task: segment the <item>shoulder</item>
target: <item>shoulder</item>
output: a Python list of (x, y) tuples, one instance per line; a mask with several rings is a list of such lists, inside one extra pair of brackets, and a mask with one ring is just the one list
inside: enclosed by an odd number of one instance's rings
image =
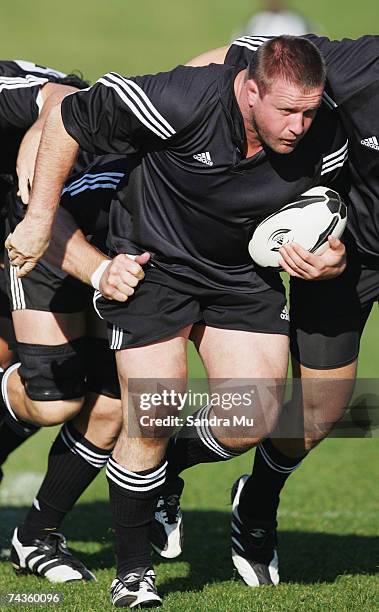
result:
[(49, 78), (61, 78), (66, 76), (65, 73), (59, 71), (51, 68), (42, 66), (26, 60), (0, 60), (0, 76), (25, 78), (28, 76), (33, 76), (41, 79), (45, 81)]
[(217, 84), (221, 76), (230, 69), (223, 65), (211, 64), (210, 66), (202, 67), (179, 66), (172, 70), (151, 75), (125, 77), (115, 73), (110, 73), (101, 78), (98, 82), (110, 89), (127, 105), (129, 109), (140, 111), (144, 114), (153, 115), (161, 121), (162, 118), (174, 126), (176, 130), (189, 122), (198, 111), (214, 97), (216, 100)]
[(202, 98), (208, 90), (212, 90), (220, 77), (228, 68), (218, 64), (211, 64), (208, 66), (200, 67), (184, 66), (180, 65), (170, 71), (141, 77), (134, 77), (133, 81), (143, 89), (162, 98), (166, 104), (174, 103), (175, 105), (178, 101), (190, 103), (193, 100), (198, 100)]
[(256, 51), (263, 43), (270, 39), (270, 37), (264, 36), (255, 36), (245, 35), (247, 36), (242, 36), (234, 40), (231, 44), (225, 58), (225, 64), (236, 66), (246, 67), (249, 62)]

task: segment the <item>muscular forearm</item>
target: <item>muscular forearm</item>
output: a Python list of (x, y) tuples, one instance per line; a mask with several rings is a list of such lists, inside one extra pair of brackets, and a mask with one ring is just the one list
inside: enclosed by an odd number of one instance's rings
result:
[(79, 147), (75, 140), (66, 132), (61, 117), (60, 104), (52, 108), (46, 120), (41, 139), (37, 160), (35, 177), (30, 201), (25, 218), (38, 223), (42, 232), (50, 235), (55, 213), (58, 206), (63, 185), (76, 159)]
[(63, 208), (59, 208), (54, 222), (52, 234), (53, 238), (45, 254), (45, 258), (48, 263), (64, 271), (82, 282), (91, 286), (91, 276), (102, 262), (110, 259), (104, 254), (87, 242), (86, 238), (77, 225), (72, 215)]
[[(60, 208), (56, 217), (53, 228), (53, 239), (45, 255), (47, 262), (76, 278), (82, 282), (100, 289), (102, 295), (108, 299), (124, 302), (134, 293), (134, 289), (144, 277), (142, 266), (148, 262), (151, 255), (147, 252), (139, 256), (133, 256), (119, 255), (111, 260), (87, 242), (85, 237), (78, 227), (72, 216), (64, 208)], [(100, 265), (104, 262), (110, 262), (104, 267)]]
[(19, 149), (16, 166), (19, 183), (19, 193), (24, 204), (29, 204), (29, 191), (33, 184), (36, 159), (43, 128), (47, 118), (52, 108), (61, 102), (66, 95), (78, 91), (74, 87), (53, 83), (48, 83), (42, 87), (41, 93), (43, 105), (38, 118), (25, 134)]

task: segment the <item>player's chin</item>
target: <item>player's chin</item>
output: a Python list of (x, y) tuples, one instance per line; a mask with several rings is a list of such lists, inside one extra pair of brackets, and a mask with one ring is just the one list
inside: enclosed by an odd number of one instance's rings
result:
[(281, 141), (274, 146), (272, 147), (275, 152), (281, 154), (289, 154), (293, 152), (296, 147), (298, 143), (298, 141), (291, 142), (289, 141)]

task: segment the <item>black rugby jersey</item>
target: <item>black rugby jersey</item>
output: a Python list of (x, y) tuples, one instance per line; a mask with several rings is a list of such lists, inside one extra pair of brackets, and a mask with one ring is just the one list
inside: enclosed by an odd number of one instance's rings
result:
[(66, 97), (62, 104), (62, 118), (67, 131), (83, 148), (97, 153), (108, 152), (135, 155), (135, 161), (129, 165), (129, 186), (111, 206), (109, 244), (113, 253), (151, 251), (153, 264), (172, 274), (184, 276), (201, 285), (254, 293), (267, 288), (267, 283), (280, 282), (272, 272), (255, 270), (247, 250), (248, 243), (258, 222), (311, 187), (334, 179), (343, 164), (347, 147), (345, 136), (333, 113), (323, 104), (309, 132), (294, 151), (287, 155), (277, 154), (268, 149), (246, 159), (247, 146), (243, 121), (234, 93), (234, 80), (240, 69), (219, 65), (201, 68), (178, 67), (167, 73), (126, 78), (113, 73), (104, 76), (90, 89)]
[[(44, 67), (25, 60), (5, 60), (0, 62), (0, 137), (1, 141), (0, 152), (0, 198), (2, 199), (9, 189), (17, 186), (16, 163), (19, 146), (26, 132), (37, 120), (43, 103), (41, 89), (45, 84), (51, 81), (55, 83), (66, 82), (66, 74), (48, 67)], [(93, 157), (86, 153), (81, 156), (74, 170), (79, 171), (92, 161)], [(75, 84), (82, 87), (81, 79), (77, 78)]]
[(0, 135), (1, 139), (0, 156), (0, 174), (14, 174), (19, 145), (25, 133), (38, 118), (42, 102), (40, 92), (41, 87), (49, 81), (51, 77), (65, 76), (63, 74), (48, 68), (40, 67), (33, 63), (20, 60), (21, 61), (0, 61)]
[[(46, 74), (46, 70), (31, 63), (32, 62), (18, 61), (0, 61), (0, 137), (1, 141), (0, 152), (0, 199), (1, 215), (6, 214), (7, 205), (6, 199), (13, 189), (17, 189), (16, 163), (18, 151), (21, 141), (26, 132), (38, 118), (41, 102), (40, 89), (49, 79)], [(59, 75), (55, 71), (54, 76)]]
[[(349, 166), (351, 179), (347, 196), (349, 205), (348, 227), (357, 244), (359, 251), (365, 255), (379, 257), (379, 78), (379, 36), (364, 36), (356, 40), (348, 39), (332, 41), (325, 37), (319, 37), (313, 34), (305, 36), (319, 48), (326, 62), (327, 68), (327, 85), (326, 90), (327, 98), (338, 112), (349, 140)], [(258, 47), (267, 37), (243, 37), (233, 42), (225, 60), (227, 64), (245, 67)]]
[[(18, 180), (16, 172), (16, 162), (20, 144), (25, 134), (38, 118), (42, 105), (41, 89), (47, 82), (66, 82), (66, 74), (51, 68), (40, 66), (31, 62), (23, 60), (6, 60), (0, 62), (0, 137), (1, 141), (0, 152), (0, 206), (3, 217), (7, 214), (12, 228), (23, 217), (25, 210), (20, 199), (15, 196), (18, 189)], [(85, 152), (81, 152), (70, 176), (72, 180), (88, 166), (90, 167), (96, 157)], [(109, 209), (109, 196), (106, 204)], [(79, 78), (76, 84), (80, 84)], [(93, 207), (98, 211), (99, 207)], [(81, 215), (76, 215), (79, 219)]]

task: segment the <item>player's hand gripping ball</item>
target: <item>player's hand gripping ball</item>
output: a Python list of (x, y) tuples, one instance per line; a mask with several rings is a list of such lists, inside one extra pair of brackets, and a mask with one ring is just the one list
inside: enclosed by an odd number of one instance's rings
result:
[(328, 236), (340, 238), (346, 226), (347, 218), (347, 208), (338, 193), (330, 188), (319, 186), (311, 189), (299, 196), (297, 200), (285, 206), (262, 221), (256, 229), (248, 246), (249, 253), (253, 260), (260, 266), (281, 269), (279, 263), (281, 259), (279, 249), (285, 245), (294, 242), (313, 254), (320, 255), (329, 248)]

